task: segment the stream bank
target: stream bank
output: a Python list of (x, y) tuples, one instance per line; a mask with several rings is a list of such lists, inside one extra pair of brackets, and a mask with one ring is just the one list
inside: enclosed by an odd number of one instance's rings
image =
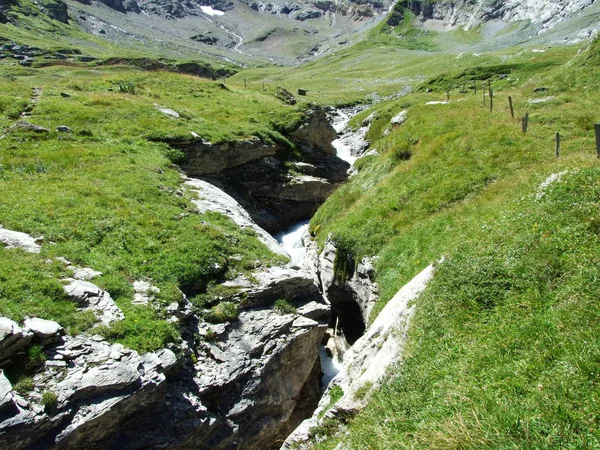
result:
[[(154, 305), (151, 286), (137, 287), (135, 300), (161, 309), (161, 314), (180, 324), (182, 341), (156, 352), (141, 354), (97, 336), (66, 336), (60, 324), (44, 322), (42, 327), (21, 328), (11, 320), (0, 322), (0, 361), (13, 360), (26, 346), (40, 345), (48, 359), (33, 379), (33, 391), (23, 395), (16, 392), (6, 378), (0, 376), (0, 447), (11, 450), (142, 449), (275, 449), (316, 408), (324, 388), (322, 372), (330, 379), (336, 375), (335, 363), (321, 364), (319, 355), (328, 351), (322, 344), (331, 324), (331, 309), (311, 274), (301, 266), (299, 253), (285, 266), (258, 270), (249, 277), (240, 276), (223, 284), (229, 293), (221, 299), (239, 306), (238, 317), (217, 323), (205, 322), (183, 294), (180, 302), (167, 306)], [(328, 123), (326, 111), (316, 109), (307, 115), (307, 121), (293, 135), (305, 161), (284, 159), (284, 150), (252, 141), (216, 147), (205, 142), (187, 143), (188, 158), (184, 166), (203, 173), (202, 178), (185, 178), (186, 189), (196, 192), (195, 206), (199, 212), (215, 211), (226, 215), (242, 228), (246, 228), (276, 252), (282, 252), (274, 238), (255, 222), (262, 217), (274, 232), (297, 220), (305, 220), (346, 177), (350, 165), (336, 157), (330, 143), (337, 135)], [(100, 309), (111, 297), (86, 278), (72, 294)], [(277, 303), (283, 299), (295, 309), (278, 310)], [(46, 392), (54, 393), (52, 404), (41, 405)], [(304, 223), (294, 234), (302, 234)], [(94, 277), (93, 269), (82, 269)]]

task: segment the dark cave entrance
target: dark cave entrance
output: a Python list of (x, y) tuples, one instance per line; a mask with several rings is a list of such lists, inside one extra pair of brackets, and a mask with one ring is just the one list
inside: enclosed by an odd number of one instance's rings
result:
[(332, 285), (328, 290), (328, 298), (331, 303), (332, 315), (330, 323), (330, 327), (341, 331), (349, 345), (352, 345), (364, 334), (366, 327), (361, 308), (356, 300), (356, 294), (348, 288)]

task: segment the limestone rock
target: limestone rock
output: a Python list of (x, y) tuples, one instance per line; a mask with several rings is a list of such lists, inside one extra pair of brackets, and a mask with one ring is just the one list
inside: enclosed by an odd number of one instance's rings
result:
[(20, 248), (31, 253), (38, 253), (41, 251), (41, 247), (37, 243), (41, 238), (34, 238), (30, 235), (22, 232), (13, 231), (3, 228), (0, 224), (0, 242), (4, 244), (8, 249), (15, 248)]
[(3, 372), (0, 371), (0, 414), (11, 405), (13, 401), (12, 386), (8, 380), (5, 376)]
[(407, 119), (408, 111), (404, 110), (400, 112), (390, 120), (390, 124), (393, 126), (399, 126), (403, 124), (406, 120)]
[(41, 126), (37, 125), (24, 121), (18, 121), (9, 128), (10, 129), (16, 129), (24, 131), (30, 131), (36, 133), (49, 133), (48, 129)]
[(116, 305), (108, 292), (104, 291), (92, 283), (83, 280), (65, 279), (70, 283), (63, 288), (67, 295), (76, 301), (81, 307), (88, 308), (93, 311), (98, 319), (104, 324), (109, 324), (115, 321), (124, 319), (124, 315), (120, 308)]
[(287, 256), (285, 252), (274, 238), (268, 233), (254, 222), (250, 216), (235, 199), (214, 185), (202, 180), (188, 178), (185, 183), (187, 187), (199, 194), (199, 199), (192, 200), (199, 212), (203, 213), (207, 211), (218, 212), (227, 216), (237, 225), (242, 228), (249, 228), (255, 231), (259, 239), (274, 253)]
[[(125, 445), (131, 441), (145, 447), (151, 441), (155, 448), (166, 446), (181, 449), (250, 449), (275, 448), (302, 419), (299, 413), (315, 407), (319, 394), (318, 357), (317, 351), (326, 325), (307, 319), (298, 320), (296, 315), (282, 315), (270, 309), (242, 311), (238, 320), (223, 327), (217, 339), (206, 343), (198, 351), (197, 361), (187, 376), (178, 377), (168, 386), (167, 395), (168, 401), (138, 420), (135, 426), (126, 428), (121, 440), (126, 450), (134, 447)], [(160, 420), (167, 416), (171, 420)]]
[[(64, 358), (51, 360), (62, 364), (50, 364), (34, 378), (36, 389), (25, 397), (16, 401), (18, 407), (13, 410), (9, 419), (0, 422), (0, 448), (19, 450), (38, 447), (43, 441), (50, 448), (63, 450), (81, 448), (98, 449), (121, 448), (114, 443), (129, 421), (163, 399), (166, 385), (165, 373), (176, 364), (175, 355), (168, 349), (142, 356), (120, 344), (111, 344), (98, 337), (82, 335), (74, 338), (67, 336), (60, 342), (46, 349), (46, 353), (54, 358)], [(39, 392), (51, 392), (57, 395), (58, 402), (53, 412), (45, 411), (39, 403), (41, 397)], [(4, 389), (0, 378), (0, 397)]]
[(330, 316), (330, 308), (325, 304), (316, 302), (312, 302), (308, 303), (297, 310), (298, 314), (299, 314), (310, 319), (318, 320)]
[(160, 112), (166, 115), (171, 117), (178, 118), (180, 117), (180, 114), (174, 110), (166, 107), (161, 106), (158, 104), (154, 103), (154, 107)]
[(102, 272), (97, 271), (90, 268), (78, 268), (71, 265), (70, 269), (74, 271), (73, 275), (72, 277), (77, 280), (88, 281), (94, 278), (102, 275)]
[(64, 330), (61, 325), (54, 321), (38, 318), (27, 318), (24, 322), (24, 328), (31, 331), (35, 335), (43, 340), (54, 339), (63, 334)]
[(182, 169), (188, 174), (192, 176), (200, 176), (208, 174), (215, 173), (253, 161), (259, 160), (267, 156), (272, 156), (276, 154), (277, 150), (277, 146), (262, 143), (258, 138), (241, 141), (233, 143), (213, 144), (203, 141), (188, 143), (171, 143), (182, 149), (186, 156), (186, 161), (181, 164)]
[(33, 337), (33, 333), (28, 330), (24, 330), (15, 322), (5, 317), (0, 317), (0, 367), (4, 361), (5, 361), (21, 350), (29, 345)]
[(337, 134), (331, 125), (328, 119), (326, 110), (318, 106), (307, 112), (307, 118), (303, 124), (296, 130), (290, 133), (290, 137), (302, 147), (310, 149), (316, 149), (335, 157), (335, 150), (330, 143), (337, 138)]
[[(315, 429), (321, 422), (323, 418), (344, 417), (351, 417), (364, 407), (370, 392), (378, 387), (390, 366), (401, 360), (409, 322), (415, 309), (411, 303), (424, 290), (434, 273), (434, 268), (431, 264), (403, 287), (387, 304), (363, 336), (358, 339), (345, 354), (342, 369), (330, 384), (312, 417), (303, 422), (286, 440), (281, 449), (305, 449), (312, 448), (309, 442), (313, 435)], [(325, 411), (331, 403), (330, 393), (333, 386), (340, 386), (344, 394), (329, 411)], [(359, 398), (355, 395), (358, 390), (367, 388), (367, 394)]]

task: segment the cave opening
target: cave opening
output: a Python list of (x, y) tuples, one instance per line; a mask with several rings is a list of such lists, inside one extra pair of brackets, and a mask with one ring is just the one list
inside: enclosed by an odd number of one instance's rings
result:
[(349, 345), (352, 345), (364, 334), (366, 327), (361, 308), (356, 299), (356, 294), (349, 288), (332, 285), (328, 290), (328, 298), (331, 304), (332, 314), (330, 325), (332, 329), (341, 331)]

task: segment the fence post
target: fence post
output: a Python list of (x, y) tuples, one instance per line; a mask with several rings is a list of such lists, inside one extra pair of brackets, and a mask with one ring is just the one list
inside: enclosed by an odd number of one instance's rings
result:
[(451, 100), (450, 99), (450, 92), (451, 91), (447, 90), (447, 101)]
[(596, 146), (597, 157), (600, 158), (600, 124), (595, 124), (595, 128)]
[(558, 158), (560, 153), (560, 134), (561, 133), (557, 132), (555, 138), (555, 154), (556, 158)]
[(493, 110), (493, 91), (490, 87), (489, 93), (490, 103), (490, 112), (494, 111)]
[(244, 86), (246, 89), (247, 85), (247, 80), (248, 79), (244, 78)]
[(523, 133), (526, 133), (528, 130), (528, 125), (529, 113), (526, 113), (522, 120), (522, 127)]
[(512, 100), (512, 96), (509, 96), (508, 98), (510, 110), (512, 119), (514, 119), (515, 118), (514, 113), (514, 109)]
[(485, 83), (482, 88), (484, 89), (482, 89), (483, 95), (483, 105), (486, 106), (486, 94)]

